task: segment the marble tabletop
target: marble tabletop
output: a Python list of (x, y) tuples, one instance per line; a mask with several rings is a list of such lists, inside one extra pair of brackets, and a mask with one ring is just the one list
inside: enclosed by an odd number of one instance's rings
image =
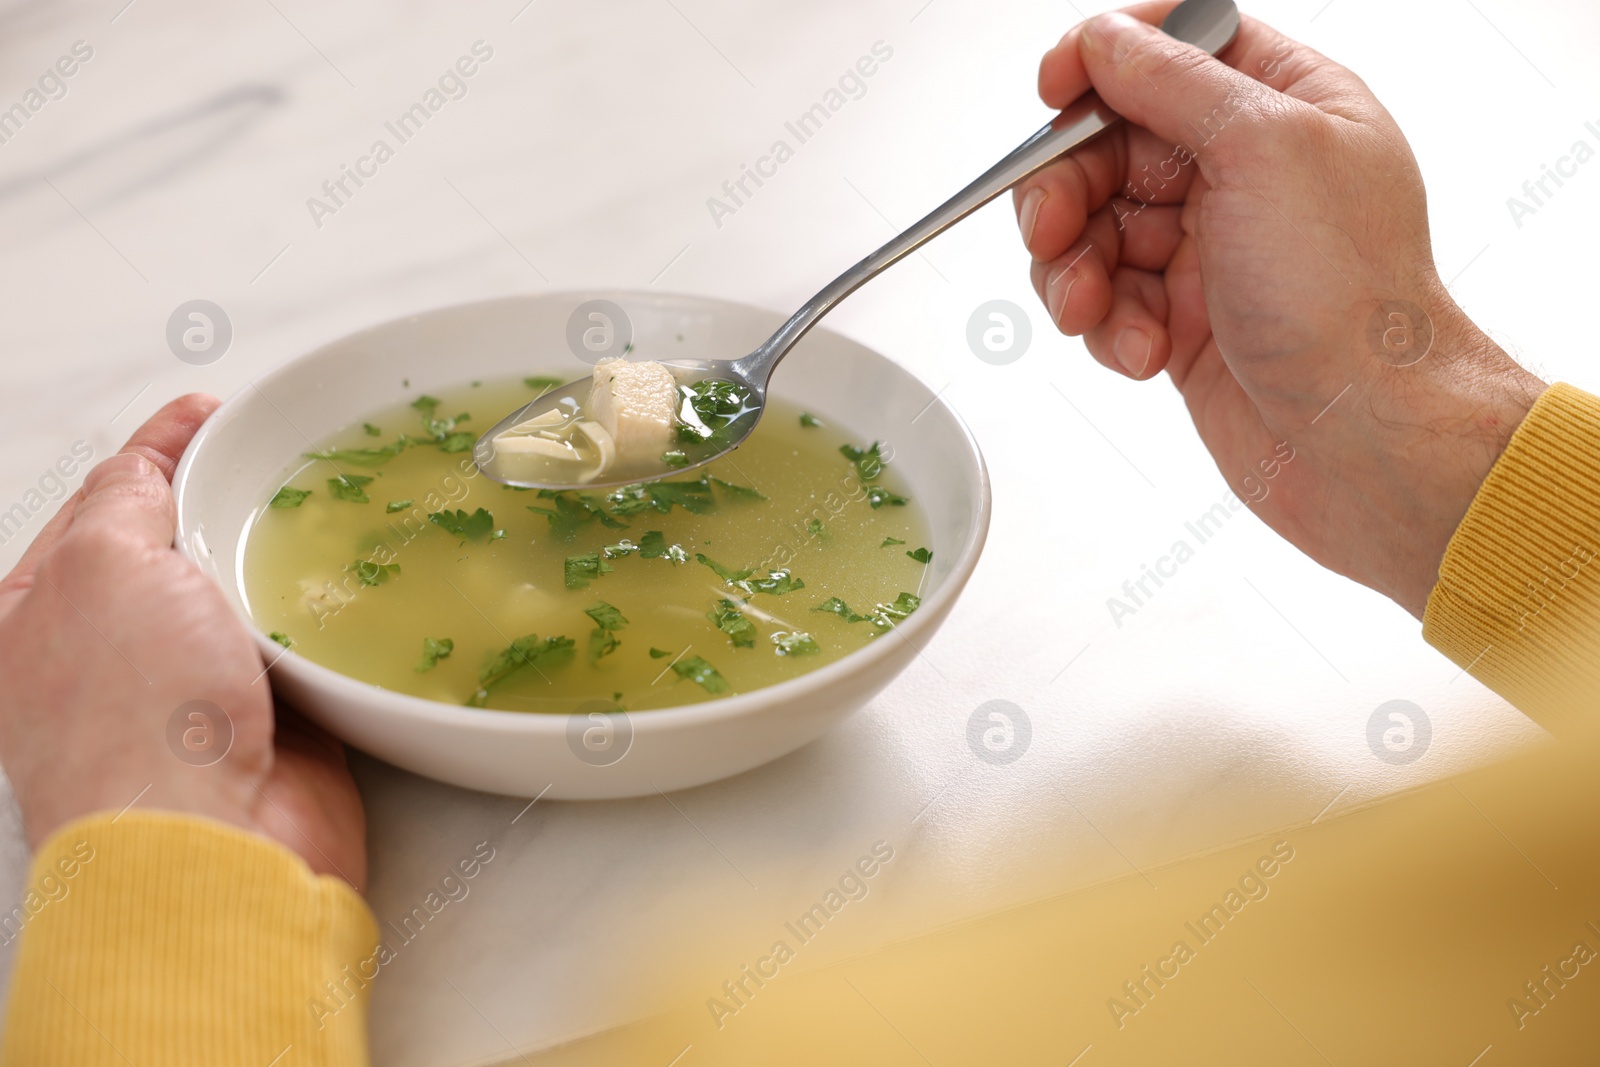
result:
[[(371, 1037), (379, 1064), (497, 1063), (657, 1012), (681, 995), (706, 997), (873, 847), (892, 851), (841, 937), (807, 950), (806, 966), (1349, 809), (1530, 745), (1541, 731), (1421, 642), (1416, 622), (1379, 596), (1321, 570), (1227, 501), (1227, 490), (1165, 382), (1131, 384), (1097, 368), (1076, 341), (1056, 336), (1032, 294), (1009, 208), (997, 203), (851, 298), (828, 323), (910, 367), (961, 412), (983, 445), (995, 482), (994, 524), (987, 553), (955, 614), (913, 667), (864, 711), (810, 747), (736, 779), (662, 798), (563, 804), (472, 794), (359, 759), (371, 821), (373, 910), (404, 944), (374, 991)], [(26, 117), (0, 120), (0, 364), (11, 405), (0, 469), (0, 564), (10, 566), (66, 487), (49, 472), (76, 447), (101, 459), (165, 399), (192, 389), (225, 395), (319, 342), (419, 309), (513, 293), (606, 286), (688, 291), (784, 310), (975, 175), (1047, 117), (1032, 92), (1036, 57), (1077, 18), (1075, 5), (971, 0), (617, 0), (601, 5), (529, 0), (198, 3), (194, 0), (10, 0), (0, 7), (0, 110), (19, 102)], [(1534, 203), (1524, 189), (1583, 141), (1600, 148), (1600, 76), (1587, 53), (1600, 35), (1600, 12), (1580, 0), (1399, 5), (1366, 0), (1259, 0), (1252, 12), (1360, 71), (1405, 127), (1428, 179), (1437, 258), (1455, 296), (1496, 338), (1548, 377), (1600, 385), (1574, 310), (1592, 302), (1587, 238), (1600, 230), (1600, 164), (1580, 164)], [(232, 324), (229, 350), (205, 367), (179, 361), (165, 339), (173, 309), (194, 298), (216, 302)], [(1003, 366), (978, 360), (966, 340), (970, 316), (993, 299), (1026, 308), (1033, 336), (1022, 358)], [(1026, 751), (1009, 765), (980, 760), (966, 740), (969, 717), (995, 698), (1017, 704), (1032, 727)], [(1422, 757), (1401, 765), (1375, 756), (1368, 720), (1394, 699), (1422, 708), (1432, 729)], [(409, 938), (394, 925), (482, 841), (495, 852), (470, 891)], [(19, 895), (27, 858), (10, 801), (0, 808), (0, 899)], [(1193, 550), (1131, 607), (1123, 590), (1182, 540)], [(830, 116), (801, 139), (792, 124), (821, 102)]]

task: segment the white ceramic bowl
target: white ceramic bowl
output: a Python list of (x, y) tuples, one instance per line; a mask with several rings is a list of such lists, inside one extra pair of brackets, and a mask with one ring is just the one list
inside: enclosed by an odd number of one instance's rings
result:
[[(695, 786), (752, 769), (805, 745), (868, 701), (909, 664), (947, 615), (977, 562), (990, 520), (990, 487), (979, 449), (962, 422), (930, 389), (889, 359), (844, 337), (820, 329), (812, 332), (778, 369), (771, 392), (846, 428), (855, 437), (889, 442), (896, 472), (928, 521), (933, 552), (919, 611), (869, 646), (808, 674), (767, 688), (692, 705), (631, 714), (632, 742), (622, 759), (601, 768), (579, 759), (566, 740), (569, 716), (481, 710), (426, 700), (357, 681), (283, 649), (255, 630), (276, 692), (342, 739), (400, 767), (460, 786), (506, 794), (571, 799), (627, 797)], [(631, 292), (594, 292), (520, 297), (441, 309), (384, 324), (332, 343), (272, 371), (228, 400), (200, 430), (175, 473), (179, 548), (215, 580), (245, 615), (241, 561), (245, 535), (289, 463), (309, 446), (383, 406), (473, 380), (569, 370), (575, 379), (590, 369), (566, 350), (568, 319), (581, 302), (608, 299), (625, 308), (641, 352), (681, 351), (707, 358), (737, 358), (766, 338), (782, 321), (773, 312), (697, 297)]]

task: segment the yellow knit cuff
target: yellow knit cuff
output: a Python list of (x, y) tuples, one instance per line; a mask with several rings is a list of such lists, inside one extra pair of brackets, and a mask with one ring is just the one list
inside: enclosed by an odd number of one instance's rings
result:
[(0, 921), (0, 941), (20, 937), (0, 1061), (6, 1065), (58, 1063), (123, 1067), (130, 1063), (183, 1067), (206, 1065), (351, 1065), (367, 1063), (365, 1011), (378, 928), (362, 899), (342, 880), (313, 874), (299, 858), (276, 843), (220, 822), (174, 813), (129, 811), (119, 816), (97, 815), (68, 824), (43, 844), (34, 860), (23, 900)]
[(1553, 729), (1575, 724), (1572, 715), (1592, 712), (1600, 702), (1600, 546), (1600, 399), (1566, 384), (1555, 384), (1540, 397), (1482, 486), (1449, 545), (1424, 614), (1424, 638), (1532, 718)]

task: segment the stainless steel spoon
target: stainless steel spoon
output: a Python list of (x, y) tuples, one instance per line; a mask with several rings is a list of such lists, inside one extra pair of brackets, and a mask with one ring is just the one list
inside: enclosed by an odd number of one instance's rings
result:
[[(626, 477), (608, 478), (603, 475), (586, 482), (540, 482), (520, 480), (498, 467), (494, 440), (508, 429), (552, 410), (577, 411), (586, 407), (591, 380), (587, 377), (546, 393), (504, 418), (477, 441), (473, 456), (479, 467), (489, 478), (513, 486), (548, 489), (613, 487), (676, 474), (704, 465), (737, 447), (755, 426), (764, 407), (768, 382), (778, 363), (823, 316), (863, 284), (1030, 175), (1119, 123), (1122, 119), (1091, 90), (955, 196), (839, 276), (809, 300), (764, 343), (738, 360), (661, 360), (682, 383), (709, 378), (733, 382), (747, 392), (754, 416), (739, 419), (719, 450), (673, 464), (661, 458), (658, 470), (630, 469)], [(1240, 26), (1235, 0), (1184, 0), (1163, 21), (1162, 28), (1168, 35), (1215, 54), (1232, 42)]]

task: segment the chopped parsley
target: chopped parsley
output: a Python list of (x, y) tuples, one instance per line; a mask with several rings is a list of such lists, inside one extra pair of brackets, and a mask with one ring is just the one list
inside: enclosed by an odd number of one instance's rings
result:
[(588, 660), (592, 663), (616, 650), (620, 645), (620, 640), (615, 636), (615, 632), (625, 627), (628, 621), (617, 608), (601, 600), (584, 612), (596, 622), (596, 629), (591, 632), (588, 650)]
[(794, 579), (787, 569), (769, 570), (765, 577), (757, 578), (753, 569), (732, 570), (702, 553), (697, 553), (695, 559), (711, 569), (728, 584), (751, 596), (757, 593), (766, 593), (777, 596), (805, 588), (804, 580)]
[(899, 495), (881, 486), (874, 485), (867, 488), (867, 499), (870, 506), (874, 509), (878, 509), (886, 505), (902, 506), (909, 502), (907, 498)]
[(453, 640), (449, 638), (437, 639), (426, 636), (423, 640), (423, 656), (414, 668), (416, 672), (426, 672), (436, 666), (439, 660), (449, 657), (453, 651), (454, 645)]
[(880, 451), (880, 442), (874, 441), (870, 448), (864, 450), (858, 447), (848, 444), (841, 446), (839, 451), (854, 464), (858, 473), (864, 482), (874, 482), (881, 474), (886, 463)]
[(813, 611), (836, 614), (847, 623), (870, 622), (880, 631), (892, 628), (897, 620), (906, 618), (920, 606), (920, 597), (908, 592), (901, 592), (893, 602), (876, 604), (872, 611), (864, 615), (857, 613), (838, 597), (832, 597), (813, 608)]
[(680, 468), (688, 465), (689, 461), (687, 454), (680, 450), (673, 450), (662, 453), (661, 461), (671, 467)]
[(356, 449), (352, 448), (315, 451), (304, 453), (309, 458), (329, 461), (337, 464), (345, 464), (373, 468), (381, 466), (405, 450), (409, 443), (408, 439), (403, 436), (391, 444), (377, 448)]
[(716, 503), (712, 494), (709, 476), (703, 475), (697, 479), (673, 482), (665, 481), (625, 486), (610, 493), (606, 499), (615, 515), (629, 515), (652, 508), (661, 513), (669, 513), (675, 505), (693, 514), (704, 514), (712, 510)]
[(638, 551), (638, 546), (626, 538), (614, 544), (604, 546), (601, 551), (605, 559), (624, 557)]
[(364, 431), (368, 436), (377, 437), (383, 434), (381, 428), (370, 423), (363, 422), (363, 427)]
[(682, 421), (678, 427), (678, 439), (684, 442), (721, 442), (727, 439), (726, 428), (749, 411), (749, 391), (737, 383), (720, 379), (707, 379), (681, 389), (686, 401), (681, 410)]
[(599, 554), (595, 552), (567, 557), (564, 563), (564, 581), (567, 588), (572, 589), (584, 588), (593, 580), (613, 569)]
[(286, 649), (292, 649), (294, 642), (287, 634), (277, 631), (268, 634), (269, 639), (277, 643)]
[(410, 407), (430, 417), (442, 401), (424, 393), (411, 403)]
[(907, 551), (905, 554), (910, 558), (917, 562), (925, 565), (930, 562), (933, 554), (927, 547), (920, 547), (913, 551)]
[(385, 512), (391, 514), (411, 508), (414, 503), (414, 499), (407, 499), (387, 502)]
[(648, 651), (650, 657), (654, 659), (665, 658), (674, 654), (667, 650), (663, 650), (651, 647)]
[(473, 434), (465, 432), (454, 432), (447, 435), (438, 442), (440, 450), (447, 453), (458, 453), (471, 450), (476, 442), (476, 438)]
[(494, 520), (491, 513), (480, 507), (470, 515), (460, 509), (437, 512), (429, 514), (429, 521), (449, 532), (465, 540), (482, 540), (489, 537), (494, 531)]
[(752, 487), (741, 486), (713, 476), (710, 480), (719, 487), (733, 496), (763, 501), (769, 499)]
[(707, 614), (707, 618), (722, 632), (727, 634), (735, 647), (753, 647), (756, 634), (755, 625), (739, 611), (739, 606), (732, 601), (724, 598)]
[(825, 425), (816, 417), (808, 413), (802, 413), (799, 417), (799, 423), (804, 428), (816, 428)]
[(485, 707), (492, 690), (524, 668), (532, 666), (538, 672), (544, 668), (558, 666), (570, 659), (575, 645), (572, 640), (563, 636), (540, 639), (537, 634), (530, 634), (514, 640), (508, 648), (492, 657), (480, 671), (480, 688), (467, 700), (468, 706)]
[(609, 630), (619, 630), (625, 627), (629, 621), (617, 608), (601, 600), (595, 606), (585, 610), (585, 614), (589, 615), (599, 627)]
[(809, 534), (816, 536), (820, 536), (824, 534), (826, 530), (825, 524), (819, 519), (813, 517), (806, 522), (806, 529)]
[(867, 617), (856, 613), (841, 599), (837, 597), (831, 597), (812, 609), (817, 612), (824, 612), (836, 614), (848, 623), (867, 621)]
[(524, 377), (523, 382), (526, 387), (537, 392), (541, 395), (564, 384), (564, 378), (549, 376)]
[(662, 531), (649, 531), (643, 535), (638, 545), (639, 557), (646, 559), (665, 558), (675, 563), (686, 562), (688, 557), (684, 549), (678, 544), (668, 545)]
[(754, 572), (750, 569), (738, 570), (736, 571), (726, 567), (702, 553), (697, 553), (695, 557), (697, 561), (708, 567), (728, 584), (736, 584), (749, 578)]
[(368, 560), (357, 560), (347, 568), (354, 572), (363, 586), (378, 586), (387, 581), (391, 574), (400, 574), (400, 568), (398, 564), (381, 564)]
[(810, 634), (800, 631), (774, 633), (771, 637), (777, 656), (796, 656), (817, 654), (821, 649)]
[(700, 656), (685, 656), (673, 663), (671, 669), (682, 679), (692, 680), (703, 687), (707, 692), (715, 694), (725, 692), (729, 687), (726, 681), (713, 665)]
[(363, 487), (372, 482), (373, 478), (369, 476), (353, 475), (340, 475), (327, 481), (330, 494), (337, 499), (355, 503), (367, 503), (371, 500)]
[(563, 490), (539, 490), (539, 498), (551, 501), (553, 507), (527, 506), (530, 512), (546, 516), (553, 534), (560, 542), (571, 542), (583, 528), (597, 521), (605, 527), (615, 529), (627, 529), (628, 525), (609, 514), (589, 495)]
[(880, 548), (884, 548), (907, 544), (904, 540), (892, 537), (886, 537), (880, 545)]
[(311, 493), (311, 490), (302, 490), (287, 486), (283, 486), (274, 496), (269, 503), (269, 507), (283, 509), (298, 508)]

